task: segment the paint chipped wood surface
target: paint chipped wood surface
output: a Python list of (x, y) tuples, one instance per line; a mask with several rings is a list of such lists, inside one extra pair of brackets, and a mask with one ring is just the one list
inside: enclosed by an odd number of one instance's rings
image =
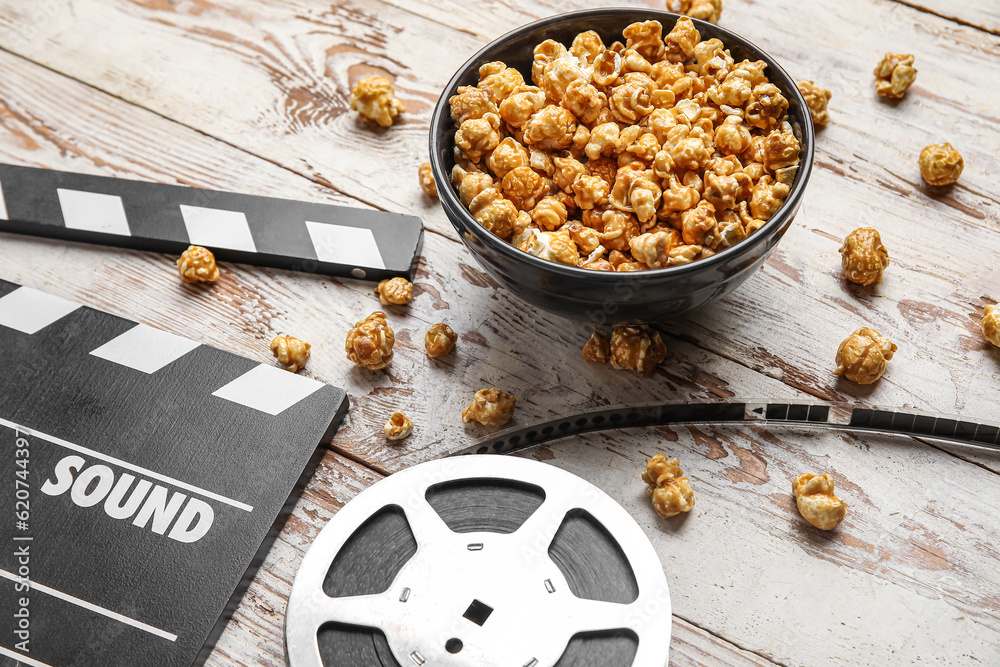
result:
[[(800, 215), (765, 268), (727, 299), (667, 328), (669, 359), (651, 380), (586, 363), (577, 354), (590, 330), (525, 306), (499, 289), (466, 252), (438, 207), (416, 188), (416, 166), (426, 159), (427, 124), (439, 90), (466, 58), (500, 33), (541, 16), (600, 4), (581, 0), (468, 3), (460, 0), (246, 1), (226, 0), (57, 0), (35, 3), (0, 0), (0, 159), (12, 163), (416, 213), (428, 228), (413, 305), (385, 308), (397, 333), (396, 359), (386, 372), (370, 373), (348, 366), (341, 347), (348, 326), (379, 306), (369, 283), (228, 265), (211, 290), (179, 283), (170, 257), (0, 235), (0, 277), (40, 288), (263, 361), (272, 335), (288, 332), (314, 344), (308, 375), (349, 389), (353, 410), (209, 661), (216, 665), (283, 665), (283, 609), (295, 570), (311, 540), (343, 503), (387, 473), (463, 448), (488, 430), (460, 424), (459, 413), (477, 388), (496, 385), (519, 396), (517, 423), (525, 424), (597, 405), (713, 397), (818, 397), (999, 419), (1000, 352), (982, 341), (977, 329), (984, 305), (1000, 300), (1000, 205), (995, 152), (1000, 73), (995, 3), (869, 0), (727, 0), (721, 23), (768, 49), (792, 75), (832, 88), (831, 126), (818, 135), (816, 169)], [(603, 487), (639, 521), (664, 560), (674, 603), (673, 665), (1000, 663), (1000, 595), (993, 502), (1000, 490), (1000, 455), (912, 440), (795, 431), (701, 427), (623, 431), (566, 440), (526, 454), (570, 470)], [(829, 375), (839, 340), (866, 323), (880, 329), (901, 346), (883, 382), (863, 389)], [(661, 450), (679, 456), (699, 500), (692, 514), (663, 522), (653, 513), (637, 475), (646, 458)], [(863, 290), (842, 281), (837, 250), (845, 233), (862, 224), (879, 228), (893, 258), (883, 285)], [(834, 533), (817, 532), (797, 516), (789, 489), (795, 474), (830, 471), (851, 511)], [(346, 110), (351, 81), (370, 73), (388, 74), (409, 108), (403, 122), (386, 131), (367, 128)], [(915, 52), (920, 73), (904, 102), (886, 105), (872, 94), (871, 70), (883, 51)], [(942, 194), (923, 187), (915, 162), (921, 147), (948, 140), (966, 155), (961, 184)], [(422, 352), (423, 331), (442, 320), (461, 334), (455, 355), (431, 361)], [(380, 426), (397, 407), (415, 419), (415, 433), (401, 445), (386, 445)]]

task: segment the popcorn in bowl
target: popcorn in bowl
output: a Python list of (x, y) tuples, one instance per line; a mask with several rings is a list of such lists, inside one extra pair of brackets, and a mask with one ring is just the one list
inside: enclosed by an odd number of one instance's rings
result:
[(480, 66), (478, 86), (462, 86), (449, 101), (456, 132), (452, 182), (463, 204), (482, 227), (523, 251), (557, 263), (603, 271), (646, 271), (696, 262), (741, 242), (756, 232), (784, 205), (799, 167), (801, 144), (788, 119), (788, 99), (765, 75), (765, 61), (735, 61), (720, 39), (703, 40), (691, 19), (682, 16), (667, 34), (658, 21), (635, 22), (624, 29), (621, 40), (608, 45), (594, 30), (579, 33), (569, 46), (548, 39), (535, 46), (530, 79), (498, 61)]

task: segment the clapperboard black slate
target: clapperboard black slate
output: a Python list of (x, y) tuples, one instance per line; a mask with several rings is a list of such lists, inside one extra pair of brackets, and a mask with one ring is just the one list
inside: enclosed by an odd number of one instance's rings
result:
[(422, 244), (423, 228), (419, 218), (387, 212), (289, 200), (0, 164), (0, 231), (20, 233), (179, 255), (190, 244), (209, 247), (221, 260), (307, 272), (378, 280), (399, 276), (411, 277)]
[(0, 611), (0, 665), (65, 666), (188, 666), (203, 661), (321, 455), (320, 442), (329, 442), (348, 405), (342, 390), (15, 284), (0, 280), (0, 468), (4, 476), (0, 501)]

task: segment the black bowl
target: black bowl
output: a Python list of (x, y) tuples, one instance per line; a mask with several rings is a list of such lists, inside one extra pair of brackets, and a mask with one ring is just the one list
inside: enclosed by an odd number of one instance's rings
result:
[(519, 70), (529, 82), (534, 46), (548, 38), (569, 45), (578, 33), (595, 29), (607, 44), (622, 39), (622, 30), (633, 22), (658, 20), (668, 33), (680, 15), (651, 9), (611, 8), (566, 13), (527, 24), (488, 44), (457, 71), (442, 93), (433, 115), (430, 133), (430, 158), (442, 208), (481, 267), (507, 289), (534, 306), (567, 318), (601, 324), (616, 324), (670, 320), (730, 293), (762, 265), (790, 225), (798, 209), (811, 172), (814, 154), (814, 131), (808, 109), (793, 79), (768, 55), (742, 37), (708, 22), (693, 20), (704, 39), (719, 38), (737, 59), (765, 60), (769, 79), (780, 89), (789, 102), (788, 118), (801, 144), (800, 166), (786, 203), (765, 225), (745, 240), (706, 259), (680, 266), (637, 272), (603, 272), (562, 265), (537, 258), (500, 239), (477, 223), (458, 198), (448, 178), (454, 165), (454, 127), (448, 102), (460, 86), (478, 84), (478, 68), (486, 62), (501, 61)]

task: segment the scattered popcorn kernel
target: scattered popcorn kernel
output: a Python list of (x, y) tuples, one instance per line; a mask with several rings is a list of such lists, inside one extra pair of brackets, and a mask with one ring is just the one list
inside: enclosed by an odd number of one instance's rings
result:
[(610, 355), (610, 344), (607, 338), (595, 332), (590, 337), (583, 348), (581, 357), (585, 360), (602, 364), (607, 362)]
[(403, 413), (399, 411), (394, 411), (384, 426), (384, 434), (387, 439), (392, 441), (396, 441), (404, 439), (412, 433), (413, 427), (413, 423), (411, 419)]
[(270, 349), (281, 365), (287, 370), (294, 373), (304, 368), (310, 356), (311, 345), (294, 337), (288, 336), (278, 336), (273, 339), (270, 345)]
[(873, 228), (868, 227), (857, 229), (850, 233), (846, 238), (840, 250), (845, 277), (851, 282), (866, 286), (882, 282), (883, 271), (890, 263), (887, 249), (883, 245), (879, 232)]
[(478, 390), (472, 402), (465, 407), (462, 413), (462, 419), (464, 423), (476, 422), (488, 426), (503, 426), (512, 419), (514, 413), (516, 398), (496, 388)]
[(981, 330), (985, 340), (1000, 348), (1000, 308), (996, 305), (986, 305), (984, 315), (981, 325)]
[(385, 127), (391, 126), (401, 112), (405, 112), (405, 106), (401, 100), (395, 98), (393, 88), (389, 80), (384, 77), (373, 76), (363, 78), (355, 83), (352, 89), (350, 104), (350, 108), (358, 112), (361, 117), (368, 121), (375, 122), (379, 125)]
[(913, 54), (898, 54), (886, 53), (874, 70), (876, 91), (879, 96), (895, 99), (901, 99), (910, 85), (914, 82), (917, 71), (913, 66), (914, 58)]
[(385, 313), (375, 312), (357, 323), (348, 333), (345, 345), (348, 359), (358, 366), (372, 370), (379, 370), (388, 366), (393, 357), (394, 333), (387, 323)]
[(667, 459), (666, 455), (661, 453), (654, 456), (648, 461), (646, 468), (642, 474), (642, 480), (649, 485), (646, 493), (651, 496), (654, 508), (660, 517), (667, 519), (684, 512), (689, 512), (696, 504), (688, 478), (684, 477), (677, 458)]
[(919, 159), (919, 164), (922, 177), (929, 184), (935, 186), (944, 186), (953, 184), (958, 180), (964, 168), (964, 161), (962, 155), (949, 143), (927, 145), (921, 152)]
[(660, 335), (656, 330), (644, 325), (621, 327), (614, 330), (610, 343), (611, 355), (610, 359), (612, 366), (616, 369), (636, 370), (648, 377), (652, 375), (657, 365), (665, 359), (667, 350)]
[(823, 530), (831, 530), (845, 519), (847, 505), (834, 494), (834, 481), (830, 474), (817, 475), (812, 473), (806, 473), (798, 476), (793, 483), (793, 491), (800, 514), (812, 525)]
[(803, 96), (809, 109), (814, 125), (818, 128), (825, 126), (829, 122), (828, 109), (827, 111), (828, 103), (832, 95), (831, 91), (816, 86), (813, 81), (804, 81), (797, 84), (798, 89)]
[(192, 245), (185, 250), (177, 261), (178, 272), (182, 280), (187, 283), (214, 282), (218, 279), (220, 274), (213, 253), (206, 248)]
[(426, 162), (421, 164), (418, 170), (419, 185), (422, 191), (427, 195), (433, 197), (437, 197), (437, 190), (432, 171), (431, 163)]
[(833, 372), (859, 384), (866, 385), (874, 383), (882, 376), (898, 347), (875, 330), (867, 327), (861, 327), (841, 343), (836, 356), (837, 369)]
[(395, 278), (380, 281), (374, 291), (379, 295), (381, 305), (400, 305), (408, 303), (412, 299), (413, 291), (413, 285), (407, 279), (400, 277), (393, 277)]
[(439, 357), (449, 354), (453, 349), (459, 337), (449, 325), (442, 323), (430, 325), (424, 339), (425, 349), (429, 357)]

